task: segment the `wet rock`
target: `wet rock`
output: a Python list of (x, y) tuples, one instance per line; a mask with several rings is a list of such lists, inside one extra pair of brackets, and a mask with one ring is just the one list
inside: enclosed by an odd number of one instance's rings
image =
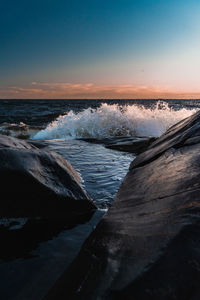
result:
[(120, 151), (133, 153), (137, 155), (141, 153), (147, 149), (149, 145), (155, 141), (157, 139), (154, 137), (136, 137), (129, 139), (130, 140), (124, 139), (116, 140), (115, 142), (111, 142), (106, 145), (106, 149), (107, 148)]
[[(0, 254), (0, 264), (2, 261), (6, 262), (21, 258), (30, 259), (38, 256), (38, 252), (36, 255), (32, 250), (36, 250), (41, 242), (45, 242), (51, 240), (61, 232), (67, 229), (71, 229), (77, 225), (70, 220), (70, 221), (66, 218), (19, 218), (13, 219), (9, 218), (5, 220), (8, 222), (4, 222), (5, 219), (0, 219), (0, 237), (1, 241)], [(78, 223), (81, 224), (81, 218), (79, 218)], [(86, 221), (85, 217), (83, 221)]]
[(195, 300), (200, 299), (200, 290), (199, 286), (200, 276), (200, 153), (200, 111), (196, 114), (182, 121), (170, 129), (150, 146), (147, 151), (139, 155), (132, 163), (129, 171), (117, 194), (114, 204), (85, 243), (77, 258), (61, 277), (49, 293), (45, 299), (66, 299), (66, 295), (71, 299), (120, 299), (149, 300), (188, 299)]
[(55, 218), (59, 217), (71, 219), (77, 219), (87, 217), (92, 214), (96, 207), (80, 184), (80, 176), (70, 164), (58, 154), (48, 151), (42, 150), (24, 141), (14, 138), (1, 135), (0, 138), (0, 177), (1, 187), (0, 218), (11, 217), (36, 217)]
[(22, 139), (27, 139), (31, 136), (35, 134), (40, 130), (44, 128), (40, 126), (31, 126), (22, 122), (18, 123), (20, 124), (10, 123), (5, 122), (0, 124), (0, 134), (14, 137)]
[(179, 148), (192, 139), (193, 139), (200, 136), (200, 129), (199, 112), (197, 112), (197, 113), (188, 118), (185, 119), (181, 121), (173, 126), (164, 134), (158, 139), (150, 145), (150, 147), (135, 160), (133, 162), (131, 167), (143, 165), (155, 159), (161, 155), (166, 151), (171, 148), (175, 148), (175, 149)]
[(131, 137), (127, 137), (122, 137), (103, 138), (99, 139), (89, 138), (82, 140), (92, 143), (103, 144), (107, 148), (124, 152), (128, 152), (133, 153), (137, 155), (146, 150), (157, 138), (153, 137), (137, 137), (139, 136)]

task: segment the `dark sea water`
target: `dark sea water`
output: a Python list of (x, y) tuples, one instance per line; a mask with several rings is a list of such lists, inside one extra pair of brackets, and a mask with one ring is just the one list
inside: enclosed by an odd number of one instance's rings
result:
[[(16, 123), (23, 122), (30, 125), (43, 125), (48, 123), (53, 120), (60, 115), (72, 110), (76, 112), (86, 109), (89, 107), (94, 108), (100, 107), (102, 103), (112, 104), (127, 105), (143, 105), (146, 107), (151, 107), (156, 104), (158, 100), (97, 100), (92, 100), (0, 100), (0, 122)], [(175, 100), (169, 99), (171, 100), (163, 100), (175, 109), (179, 109), (183, 107), (190, 109), (193, 108), (200, 108), (200, 100)]]
[[(99, 209), (88, 223), (78, 225), (62, 232), (48, 240), (38, 242), (37, 246), (29, 250), (25, 257), (24, 252), (16, 256), (14, 250), (8, 259), (0, 257), (1, 261), (0, 268), (0, 292), (3, 299), (41, 299), (56, 280), (75, 257), (84, 241), (110, 206), (122, 181), (128, 170), (130, 162), (135, 158), (134, 154), (107, 149), (101, 142), (106, 138), (118, 139), (123, 137), (138, 136), (159, 136), (175, 123), (199, 110), (200, 106), (200, 100), (167, 100), (163, 101), (151, 100), (35, 100), (0, 100), (0, 133), (44, 143), (45, 148), (57, 152), (70, 162), (81, 175), (83, 185), (94, 201)], [(26, 243), (26, 241), (17, 241), (13, 240), (13, 250), (16, 243)], [(8, 220), (1, 220), (2, 224), (10, 221)], [(22, 227), (26, 220), (21, 220)], [(92, 139), (92, 143), (87, 141), (88, 138)]]

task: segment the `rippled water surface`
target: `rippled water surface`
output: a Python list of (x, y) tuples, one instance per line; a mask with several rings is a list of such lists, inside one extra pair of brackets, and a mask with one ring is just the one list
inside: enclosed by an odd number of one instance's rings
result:
[(81, 175), (82, 179), (82, 183), (85, 188), (95, 202), (100, 208), (104, 208), (110, 205), (117, 191), (122, 180), (126, 174), (130, 163), (134, 158), (133, 154), (120, 152), (118, 151), (107, 149), (102, 145), (99, 144), (89, 143), (79, 140), (50, 140), (46, 142), (49, 149), (56, 152), (60, 154), (72, 164), (75, 168)]

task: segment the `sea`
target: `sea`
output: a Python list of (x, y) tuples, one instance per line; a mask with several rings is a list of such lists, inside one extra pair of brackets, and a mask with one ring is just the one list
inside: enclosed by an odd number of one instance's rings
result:
[[(110, 138), (114, 140), (130, 137), (159, 137), (170, 127), (181, 120), (193, 114), (200, 109), (200, 100), (192, 100), (188, 99), (182, 100), (148, 100), (55, 100), (20, 100), (0, 100), (0, 133), (29, 141), (43, 143), (46, 149), (56, 152), (68, 160), (79, 173), (81, 177), (83, 186), (99, 208), (90, 221), (84, 224), (78, 224), (72, 228), (66, 229), (48, 239), (37, 239), (37, 231), (31, 233), (29, 239), (36, 241), (32, 248), (23, 240), (17, 240), (17, 234), (27, 221), (24, 219), (18, 220), (18, 226), (9, 227), (14, 233), (8, 246), (14, 247), (12, 251), (2, 257), (0, 252), (0, 292), (3, 299), (42, 299), (54, 283), (74, 259), (86, 239), (110, 207), (127, 171), (132, 160), (136, 157), (134, 153), (121, 152), (104, 147), (104, 140)], [(0, 220), (1, 224), (8, 224), (9, 220)], [(14, 251), (17, 244), (21, 244), (18, 251)], [(19, 249), (28, 249), (25, 252)], [(7, 243), (5, 237), (3, 243)]]

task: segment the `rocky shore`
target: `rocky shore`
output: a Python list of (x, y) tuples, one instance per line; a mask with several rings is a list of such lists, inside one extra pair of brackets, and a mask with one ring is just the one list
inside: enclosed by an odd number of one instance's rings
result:
[(151, 144), (146, 151), (141, 154), (133, 161), (127, 174), (119, 190), (113, 205), (84, 244), (78, 256), (60, 278), (49, 292), (45, 299), (83, 299), (88, 300), (99, 299), (164, 300), (175, 299), (180, 300), (187, 299), (196, 300), (200, 298), (200, 239), (199, 235), (200, 223), (200, 112), (197, 113), (173, 126), (163, 135)]
[(1, 240), (0, 255), (0, 260), (8, 261), (14, 258), (26, 258), (31, 256), (31, 251), (37, 248), (40, 242), (48, 241), (65, 229), (68, 229), (90, 220), (96, 209), (95, 205), (80, 183), (80, 176), (76, 170), (61, 156), (53, 152), (39, 148), (28, 142), (4, 135), (0, 135), (0, 174), (1, 190), (0, 213), (0, 236)]
[(0, 135), (0, 172), (1, 192), (4, 196), (0, 204), (0, 218), (11, 217), (31, 217), (38, 218), (42, 217), (49, 218), (67, 217), (71, 219), (75, 218), (79, 215), (86, 215), (96, 209), (95, 205), (80, 184), (80, 177), (71, 164), (59, 155), (53, 152), (42, 150), (31, 144), (21, 140), (11, 137)]

